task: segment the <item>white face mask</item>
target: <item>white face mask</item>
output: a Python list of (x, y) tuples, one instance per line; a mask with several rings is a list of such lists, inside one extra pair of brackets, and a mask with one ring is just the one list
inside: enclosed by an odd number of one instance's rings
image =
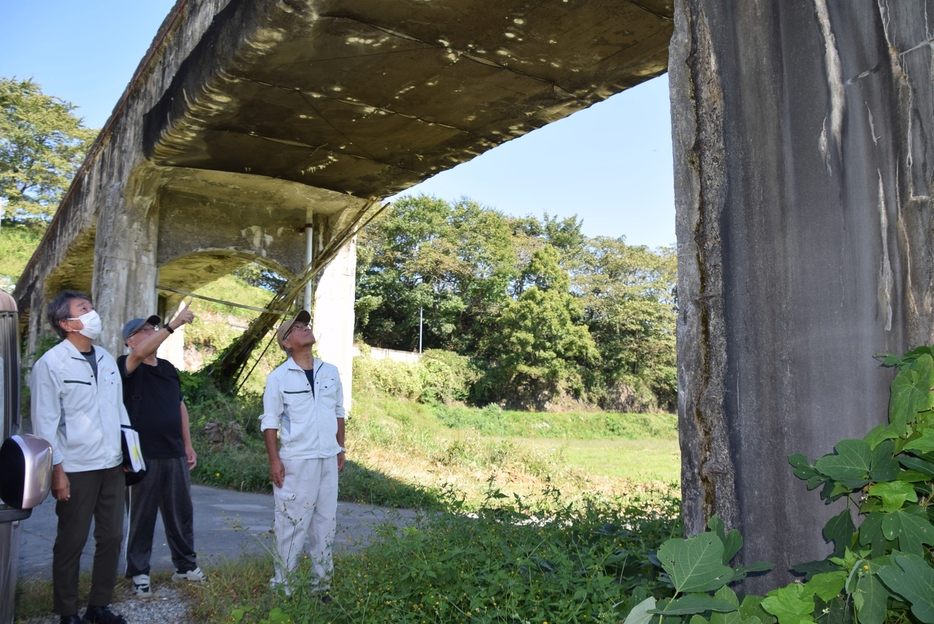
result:
[(78, 320), (83, 324), (83, 328), (78, 333), (92, 340), (96, 339), (101, 334), (102, 328), (102, 321), (95, 309), (76, 318), (70, 318), (67, 320)]

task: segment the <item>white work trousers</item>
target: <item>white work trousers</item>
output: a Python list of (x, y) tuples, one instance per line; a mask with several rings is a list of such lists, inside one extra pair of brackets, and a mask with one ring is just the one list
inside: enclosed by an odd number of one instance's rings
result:
[(314, 589), (327, 590), (333, 567), (331, 546), (335, 536), (338, 486), (337, 456), (320, 459), (303, 459), (281, 460), (286, 470), (282, 488), (273, 486), (275, 510), (274, 530), (278, 555), (272, 585), (290, 586), (289, 574), (295, 569), (304, 550), (304, 544), (311, 528), (309, 555), (312, 563), (311, 583)]

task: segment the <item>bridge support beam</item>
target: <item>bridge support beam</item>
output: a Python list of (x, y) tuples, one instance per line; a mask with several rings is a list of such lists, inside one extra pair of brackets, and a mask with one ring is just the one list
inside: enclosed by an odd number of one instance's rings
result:
[(147, 175), (131, 176), (127, 189), (114, 185), (102, 187), (95, 241), (94, 268), (92, 284), (92, 299), (103, 321), (104, 331), (98, 343), (116, 356), (127, 352), (121, 334), (124, 323), (129, 319), (153, 313), (157, 309), (156, 286), (158, 274), (156, 256), (158, 245), (159, 205)]
[(803, 2), (737, 3), (727, 0), (677, 0), (669, 66), (672, 101), (679, 266), (679, 417), (683, 465), (684, 516), (688, 533), (699, 532), (715, 512), (745, 536), (742, 560), (776, 562), (776, 573), (746, 582), (746, 590), (759, 591), (790, 580), (789, 566), (825, 557), (830, 550), (821, 537), (822, 526), (840, 508), (826, 505), (792, 474), (787, 455), (802, 452), (814, 460), (843, 438), (860, 437), (886, 418), (892, 371), (880, 367), (873, 353), (900, 351), (932, 340), (932, 250), (931, 235), (932, 125), (931, 49), (923, 23), (908, 4)]
[(319, 275), (316, 288), (313, 315), (313, 331), (317, 341), (316, 349), (319, 357), (337, 366), (340, 374), (344, 391), (344, 407), (349, 410), (351, 406), (352, 374), (353, 351), (346, 347), (353, 344), (356, 258), (356, 240), (354, 237), (345, 245)]

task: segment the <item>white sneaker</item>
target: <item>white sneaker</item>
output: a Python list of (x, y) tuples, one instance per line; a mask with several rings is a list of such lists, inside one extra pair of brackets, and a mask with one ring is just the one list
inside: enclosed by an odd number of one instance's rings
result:
[(142, 574), (140, 575), (136, 575), (132, 577), (133, 587), (133, 594), (138, 599), (146, 600), (154, 597), (151, 588), (149, 575)]
[(174, 582), (181, 582), (186, 581), (198, 583), (206, 582), (206, 578), (201, 569), (198, 567), (193, 570), (185, 572), (177, 571), (172, 575), (171, 580)]

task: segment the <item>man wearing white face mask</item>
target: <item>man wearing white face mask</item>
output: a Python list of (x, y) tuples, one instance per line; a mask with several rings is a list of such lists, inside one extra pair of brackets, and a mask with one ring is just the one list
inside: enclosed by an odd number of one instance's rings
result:
[[(124, 618), (110, 611), (122, 536), (125, 478), (122, 466), (121, 425), (130, 425), (123, 401), (121, 379), (115, 360), (107, 351), (92, 343), (101, 333), (101, 320), (85, 294), (64, 290), (46, 307), (49, 324), (63, 340), (43, 355), (35, 364), (30, 381), (32, 422), (35, 434), (51, 442), (53, 449), (52, 493), (56, 501), (57, 533), (53, 549), (53, 584), (54, 610), (66, 624), (86, 623), (125, 624)], [(78, 614), (78, 583), (80, 556), (94, 518), (96, 546), (88, 605), (83, 618)]]

